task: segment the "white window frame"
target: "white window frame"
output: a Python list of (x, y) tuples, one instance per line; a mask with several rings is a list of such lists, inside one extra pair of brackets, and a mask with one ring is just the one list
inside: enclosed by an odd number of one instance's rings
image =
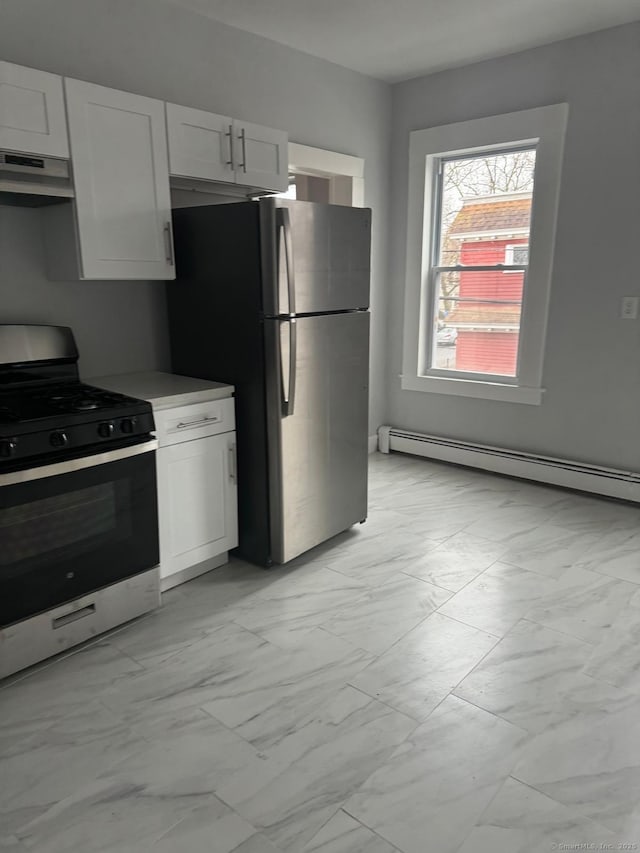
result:
[[(567, 103), (548, 106), (410, 132), (405, 308), (402, 389), (537, 405), (543, 401), (542, 373), (563, 151), (568, 112)], [(435, 369), (423, 370), (433, 333), (428, 322), (432, 297), (429, 276), (435, 236), (433, 226), (435, 171), (441, 158), (477, 153), (477, 149), (496, 150), (527, 144), (536, 146), (535, 184), (529, 243), (530, 249), (526, 286), (523, 296), (517, 377), (443, 376)]]
[[(529, 247), (529, 241), (525, 243), (513, 243), (505, 245), (505, 254), (504, 265), (514, 265), (514, 249), (524, 246)], [(521, 270), (504, 269), (504, 274), (520, 273)]]

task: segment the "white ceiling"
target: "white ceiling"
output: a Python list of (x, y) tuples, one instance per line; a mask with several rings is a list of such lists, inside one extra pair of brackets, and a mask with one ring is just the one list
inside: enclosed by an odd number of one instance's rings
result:
[(640, 19), (640, 0), (169, 0), (171, 2), (232, 26), (248, 31), (383, 80), (392, 82), (486, 58), (502, 55), (569, 37)]

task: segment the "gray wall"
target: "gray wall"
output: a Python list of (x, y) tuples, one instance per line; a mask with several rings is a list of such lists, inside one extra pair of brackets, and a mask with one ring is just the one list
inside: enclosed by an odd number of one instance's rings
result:
[[(292, 141), (365, 158), (365, 203), (374, 209), (372, 297), (372, 365), (371, 422), (374, 429), (384, 418), (384, 360), (387, 205), (391, 98), (389, 86), (327, 62), (154, 0), (1, 0), (0, 57), (10, 61), (287, 130)], [(168, 357), (162, 288), (159, 283), (53, 283), (46, 281), (38, 237), (39, 213), (1, 209), (0, 320), (47, 321), (71, 324), (78, 335), (84, 374), (167, 367)]]
[[(640, 112), (638, 108), (638, 82), (640, 78), (640, 25), (634, 24), (399, 84), (393, 89), (392, 187), (389, 308), (388, 422), (394, 426), (640, 471), (640, 321), (620, 321), (620, 297), (640, 294), (640, 277), (637, 266), (640, 231)], [(421, 128), (566, 101), (570, 107), (561, 189), (553, 281), (543, 383), (547, 390), (543, 404), (538, 407), (400, 390), (404, 285), (409, 131)]]
[(40, 214), (36, 209), (0, 207), (0, 322), (29, 322), (68, 325), (73, 329), (80, 353), (80, 368), (84, 377), (139, 370), (167, 369), (169, 365), (167, 322), (162, 282), (54, 282), (46, 280)]

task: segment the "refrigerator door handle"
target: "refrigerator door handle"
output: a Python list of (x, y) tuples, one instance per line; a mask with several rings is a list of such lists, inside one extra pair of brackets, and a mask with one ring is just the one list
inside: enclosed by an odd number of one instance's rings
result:
[[(295, 319), (291, 318), (282, 322), (288, 326), (289, 340), (289, 357), (287, 386), (286, 395), (284, 392), (285, 385), (284, 380), (284, 366), (281, 361), (281, 372), (283, 392), (283, 417), (291, 416), (294, 414), (296, 383), (297, 341), (297, 328)], [(282, 358), (282, 347), (281, 349), (281, 360)]]
[(295, 315), (296, 311), (295, 296), (295, 272), (293, 254), (293, 245), (290, 213), (287, 207), (277, 208), (281, 215), (281, 219), (284, 236), (284, 246), (287, 282), (288, 302), (288, 315)]

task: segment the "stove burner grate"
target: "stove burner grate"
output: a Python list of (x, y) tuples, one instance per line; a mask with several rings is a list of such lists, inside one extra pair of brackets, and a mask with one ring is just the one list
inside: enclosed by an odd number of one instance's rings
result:
[(101, 389), (85, 388), (75, 388), (63, 389), (59, 388), (52, 392), (45, 392), (36, 397), (47, 406), (58, 412), (87, 412), (116, 405), (121, 402), (121, 397), (110, 392)]

